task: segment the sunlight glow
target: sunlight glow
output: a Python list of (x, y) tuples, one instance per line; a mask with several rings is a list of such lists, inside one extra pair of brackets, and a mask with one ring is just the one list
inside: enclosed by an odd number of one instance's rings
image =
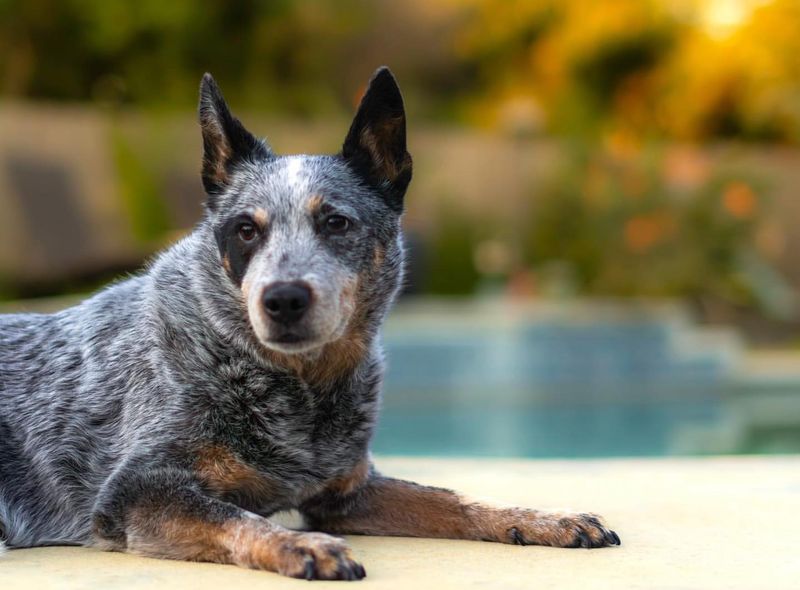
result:
[(768, 4), (770, 0), (706, 0), (705, 4), (701, 10), (701, 19), (712, 36), (726, 36), (746, 21), (752, 12), (760, 6)]

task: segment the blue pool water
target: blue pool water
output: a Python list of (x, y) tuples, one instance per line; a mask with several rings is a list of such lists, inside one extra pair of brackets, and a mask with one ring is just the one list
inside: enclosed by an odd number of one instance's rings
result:
[(385, 408), (374, 444), (375, 452), (382, 454), (514, 457), (579, 457), (658, 456), (679, 453), (681, 433), (688, 426), (713, 425), (720, 417), (719, 407), (712, 401), (692, 403), (623, 404), (567, 407), (551, 406), (508, 407), (500, 401), (494, 405), (454, 408), (430, 407), (422, 401), (417, 408), (391, 407)]
[(737, 350), (728, 340), (705, 339), (692, 327), (668, 317), (605, 318), (600, 315), (545, 317), (527, 315), (497, 321), (462, 312), (430, 314), (417, 322), (413, 316), (391, 326), (385, 338), (389, 365), (382, 417), (374, 443), (376, 453), (418, 455), (558, 457), (652, 456), (706, 452), (692, 442), (697, 433), (713, 432), (725, 418), (724, 398), (731, 387)]

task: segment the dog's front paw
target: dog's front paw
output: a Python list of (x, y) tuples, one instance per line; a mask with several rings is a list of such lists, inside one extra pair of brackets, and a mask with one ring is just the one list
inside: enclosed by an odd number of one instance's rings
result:
[(277, 570), (280, 574), (296, 578), (331, 580), (359, 580), (367, 576), (363, 566), (354, 560), (348, 547), (343, 539), (320, 533), (293, 533), (279, 544), (277, 559)]
[(587, 513), (552, 513), (536, 511), (532, 511), (507, 530), (508, 542), (521, 545), (544, 545), (568, 548), (595, 548), (622, 544), (616, 532), (607, 528), (598, 515)]

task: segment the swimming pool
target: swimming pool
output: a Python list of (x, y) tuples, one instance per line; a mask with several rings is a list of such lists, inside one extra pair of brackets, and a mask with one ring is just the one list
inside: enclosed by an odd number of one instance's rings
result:
[[(748, 452), (747, 429), (732, 405), (741, 391), (743, 346), (732, 331), (694, 327), (680, 308), (671, 306), (594, 305), (508, 306), (500, 302), (427, 302), (402, 305), (387, 327), (385, 341), (389, 363), (382, 417), (373, 446), (376, 453), (408, 455), (559, 457), (652, 456)], [(795, 423), (790, 421), (788, 443), (773, 450), (800, 451), (800, 410)]]

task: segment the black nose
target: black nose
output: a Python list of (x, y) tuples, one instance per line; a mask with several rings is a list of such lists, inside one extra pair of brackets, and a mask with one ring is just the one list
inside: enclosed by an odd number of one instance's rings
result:
[(263, 302), (268, 316), (277, 323), (290, 324), (297, 321), (303, 316), (310, 306), (311, 300), (311, 289), (303, 282), (283, 282), (273, 284), (266, 289), (263, 295)]

